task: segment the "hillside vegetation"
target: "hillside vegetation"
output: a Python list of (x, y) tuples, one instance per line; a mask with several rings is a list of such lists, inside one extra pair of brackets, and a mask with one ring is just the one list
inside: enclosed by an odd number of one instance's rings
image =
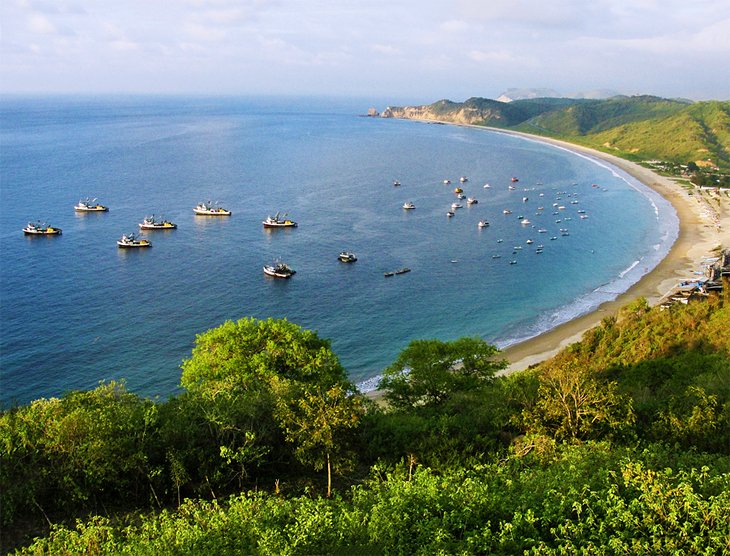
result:
[[(286, 321), (242, 319), (200, 334), (190, 358), (182, 366), (183, 393), (159, 404), (135, 395), (118, 383), (103, 384), (91, 392), (71, 392), (59, 399), (44, 399), (0, 413), (0, 480), (4, 552), (15, 547), (23, 554), (569, 554), (719, 554), (730, 550), (730, 326), (730, 293), (662, 310), (637, 299), (550, 360), (525, 372), (497, 377), (504, 364), (495, 348), (478, 339), (414, 341), (383, 374), (380, 385), (387, 403), (375, 405), (354, 390), (327, 341)], [(42, 535), (30, 543), (29, 532)]]
[(540, 99), (520, 100), (508, 103), (482, 98), (472, 98), (462, 103), (441, 100), (430, 105), (415, 107), (392, 107), (383, 112), (384, 117), (439, 120), (447, 122), (498, 127), (564, 139), (635, 160), (657, 159), (682, 164), (694, 162), (700, 166), (716, 166), (723, 170), (730, 169), (730, 102), (710, 101), (693, 103), (682, 100), (673, 100), (650, 96), (619, 97), (602, 100), (557, 99)]

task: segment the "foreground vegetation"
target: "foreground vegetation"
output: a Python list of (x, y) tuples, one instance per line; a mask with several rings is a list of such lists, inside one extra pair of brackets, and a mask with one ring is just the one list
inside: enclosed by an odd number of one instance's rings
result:
[[(720, 553), (730, 551), (730, 326), (730, 301), (727, 295), (662, 311), (638, 299), (551, 360), (521, 374), (496, 376), (504, 365), (495, 349), (478, 339), (414, 341), (384, 373), (381, 385), (386, 403), (376, 405), (355, 391), (327, 341), (286, 321), (242, 319), (201, 334), (180, 378), (185, 392), (160, 404), (138, 397), (118, 383), (103, 384), (91, 392), (74, 392), (3, 412), (0, 421), (3, 548), (30, 554), (292, 554), (335, 553), (361, 554), (586, 553), (595, 554)], [(27, 531), (43, 534), (30, 544)]]

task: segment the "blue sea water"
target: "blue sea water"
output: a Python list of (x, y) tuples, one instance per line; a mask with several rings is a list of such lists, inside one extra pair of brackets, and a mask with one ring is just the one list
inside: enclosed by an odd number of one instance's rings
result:
[[(588, 311), (625, 290), (661, 260), (677, 236), (677, 218), (667, 202), (615, 168), (594, 159), (523, 138), (471, 128), (361, 117), (372, 103), (356, 99), (124, 97), (4, 97), (0, 103), (0, 241), (0, 402), (4, 405), (95, 387), (101, 380), (126, 379), (130, 391), (163, 398), (177, 391), (182, 360), (190, 355), (196, 335), (229, 319), (284, 317), (329, 339), (352, 379), (366, 388), (412, 339), (478, 336), (502, 347), (537, 334)], [(178, 230), (148, 233), (154, 247), (140, 252), (117, 249), (116, 240), (152, 212), (177, 222)], [(41, 219), (64, 230), (60, 237), (25, 237), (21, 230), (28, 221)], [(210, 198), (234, 212), (230, 218), (194, 217), (191, 207)], [(279, 257), (298, 271), (290, 281), (265, 278), (261, 267)], [(261, 220), (277, 211), (285, 211), (301, 225), (296, 229), (264, 231)], [(470, 177), (463, 190), (480, 201), (446, 217), (461, 175)], [(101, 214), (76, 214), (72, 205), (84, 197), (96, 197), (111, 210)], [(340, 250), (354, 251), (360, 260), (348, 265), (336, 260)], [(408, 266), (413, 272), (385, 279), (382, 273)], [(417, 205), (411, 212), (401, 208), (406, 200)], [(483, 218), (491, 223), (486, 229), (476, 227)]]

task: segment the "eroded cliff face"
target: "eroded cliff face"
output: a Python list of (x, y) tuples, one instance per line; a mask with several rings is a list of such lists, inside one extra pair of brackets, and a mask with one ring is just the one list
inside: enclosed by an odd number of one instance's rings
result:
[(450, 107), (437, 104), (429, 105), (397, 107), (388, 107), (381, 113), (381, 117), (388, 118), (440, 121), (459, 124), (482, 125), (494, 124), (503, 119), (503, 115), (497, 110), (483, 110), (473, 106), (466, 106), (462, 104), (454, 104)]

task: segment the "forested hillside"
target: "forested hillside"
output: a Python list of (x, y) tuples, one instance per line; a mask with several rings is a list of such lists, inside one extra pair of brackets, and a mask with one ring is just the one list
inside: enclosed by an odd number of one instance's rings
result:
[(662, 310), (638, 299), (550, 360), (527, 371), (503, 377), (496, 375), (504, 366), (496, 349), (479, 339), (414, 341), (383, 374), (381, 385), (385, 403), (375, 404), (355, 391), (327, 341), (286, 321), (242, 319), (203, 333), (181, 371), (182, 394), (158, 403), (135, 396), (117, 382), (8, 410), (0, 415), (3, 552), (22, 546), (25, 554), (353, 554), (690, 553), (719, 554), (730, 550), (730, 326), (730, 296), (726, 294)]

